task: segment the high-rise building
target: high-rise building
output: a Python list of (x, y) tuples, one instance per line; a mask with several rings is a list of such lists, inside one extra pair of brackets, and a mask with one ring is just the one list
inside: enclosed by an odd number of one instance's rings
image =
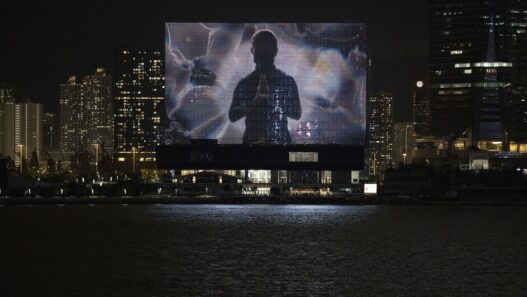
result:
[(413, 127), (416, 134), (420, 137), (429, 135), (430, 113), (430, 109), (428, 95), (428, 86), (425, 86), (424, 81), (418, 81), (415, 87), (412, 91), (412, 113)]
[(47, 152), (59, 150), (60, 148), (60, 126), (58, 118), (56, 114), (47, 112), (43, 114), (43, 149), (47, 151)]
[(32, 103), (28, 101), (27, 102), (15, 104), (15, 114), (14, 129), (15, 139), (14, 143), (16, 152), (15, 165), (19, 166), (25, 162), (29, 163), (34, 152), (36, 152), (38, 159), (41, 159), (42, 146), (43, 140), (42, 133), (43, 113), (42, 104), (38, 103)]
[(0, 82), (0, 103), (14, 103), (15, 101), (13, 87), (12, 89), (11, 85), (5, 82)]
[(508, 22), (510, 26), (509, 39), (512, 48), (511, 53), (513, 66), (512, 73), (512, 83), (510, 87), (506, 89), (505, 122), (506, 131), (505, 134), (505, 146), (509, 151), (527, 153), (527, 1), (519, 0), (511, 4)]
[(14, 103), (15, 101), (13, 87), (12, 89), (11, 85), (5, 82), (0, 82), (0, 154), (5, 157), (11, 157), (13, 160), (15, 155), (14, 150)]
[(86, 103), (83, 94), (82, 84), (77, 82), (76, 76), (72, 76), (68, 79), (68, 83), (60, 84), (60, 112), (61, 134), (60, 141), (62, 151), (67, 151), (71, 152), (79, 149), (85, 147), (86, 143), (87, 129), (87, 118), (85, 112)]
[(447, 0), (430, 0), (430, 91), (431, 133), (436, 136), (447, 137), (451, 140), (458, 138), (468, 138), (471, 145), (487, 150), (507, 150), (508, 142), (527, 140), (527, 105), (525, 101), (527, 81), (527, 1), (509, 0), (479, 0), (469, 1)]
[(42, 151), (42, 129), (43, 119), (42, 104), (29, 102), (31, 100), (24, 100), (20, 103), (16, 103), (13, 89), (8, 83), (0, 82), (0, 154), (5, 157), (8, 157), (15, 161), (15, 166), (23, 169), (22, 163), (28, 164), (34, 151), (39, 159)]
[(384, 92), (379, 92), (369, 96), (368, 117), (368, 143), (369, 171), (371, 176), (382, 176), (387, 167), (392, 166), (393, 141), (392, 143), (393, 129), (393, 97), (392, 93)]
[(123, 50), (117, 53), (115, 80), (114, 103), (114, 145), (117, 164), (121, 170), (135, 172), (140, 169), (155, 167), (155, 149), (161, 142), (165, 115), (163, 61), (161, 52), (156, 50), (142, 50)]
[(10, 157), (13, 161), (16, 155), (15, 152), (15, 102), (9, 102), (7, 103), (0, 103), (0, 154), (4, 157)]
[(112, 81), (111, 76), (107, 75), (105, 68), (98, 68), (94, 74), (86, 76), (83, 80), (82, 85), (82, 95), (84, 95), (86, 123), (87, 137), (86, 142), (88, 146), (92, 145), (102, 147), (110, 154), (113, 152), (113, 120), (112, 97)]
[(415, 139), (414, 126), (412, 122), (399, 122), (393, 124), (393, 154), (392, 158), (394, 165), (406, 165), (412, 163)]

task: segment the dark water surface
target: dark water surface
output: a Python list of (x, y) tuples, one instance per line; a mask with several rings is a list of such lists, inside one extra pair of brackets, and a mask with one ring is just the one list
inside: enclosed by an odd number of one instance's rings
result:
[(87, 206), (40, 206), (0, 207), (0, 296), (284, 296), (527, 296), (527, 208), (467, 206), (349, 206), (207, 205), (139, 205)]

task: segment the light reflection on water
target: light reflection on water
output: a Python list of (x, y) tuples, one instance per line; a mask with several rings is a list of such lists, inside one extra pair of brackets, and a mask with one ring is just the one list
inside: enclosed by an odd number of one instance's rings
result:
[(0, 213), (0, 296), (158, 296), (261, 295), (318, 296), (525, 296), (527, 291), (527, 222), (524, 218), (526, 209), (505, 207), (391, 206), (206, 205), (184, 205), (46, 206), (3, 207)]

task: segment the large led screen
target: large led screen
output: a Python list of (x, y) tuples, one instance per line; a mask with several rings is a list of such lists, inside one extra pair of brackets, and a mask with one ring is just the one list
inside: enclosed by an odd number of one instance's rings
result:
[(166, 23), (165, 65), (166, 73), (166, 100), (168, 116), (170, 123), (166, 133), (166, 143), (184, 143), (191, 139), (217, 139), (219, 143), (278, 144), (363, 144), (365, 132), (367, 59), (366, 50), (366, 28), (364, 24), (342, 23), (254, 23)]

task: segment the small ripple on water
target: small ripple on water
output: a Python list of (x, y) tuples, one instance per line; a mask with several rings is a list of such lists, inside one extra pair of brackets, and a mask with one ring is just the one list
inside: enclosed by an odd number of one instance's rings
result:
[(254, 205), (142, 205), (92, 205), (88, 207), (73, 206), (65, 208), (58, 207), (4, 208), (0, 211), (0, 296), (29, 296), (33, 295), (68, 296), (138, 296), (277, 295), (300, 296), (310, 295), (349, 296), (525, 296), (527, 291), (527, 223), (524, 219), (524, 209), (479, 207), (421, 207)]

